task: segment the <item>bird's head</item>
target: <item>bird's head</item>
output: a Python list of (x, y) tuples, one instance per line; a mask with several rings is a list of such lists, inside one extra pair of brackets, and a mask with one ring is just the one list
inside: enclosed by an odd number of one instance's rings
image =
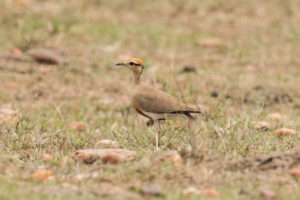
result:
[(137, 58), (133, 58), (125, 62), (121, 62), (116, 64), (116, 66), (124, 66), (130, 69), (133, 73), (136, 81), (139, 81), (141, 75), (144, 68), (144, 64), (142, 60)]

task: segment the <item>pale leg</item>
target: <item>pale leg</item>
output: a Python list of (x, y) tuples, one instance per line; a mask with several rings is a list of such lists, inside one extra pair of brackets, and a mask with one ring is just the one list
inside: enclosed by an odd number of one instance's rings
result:
[(159, 120), (155, 120), (156, 132), (156, 151), (160, 150), (159, 149), (160, 142), (161, 130), (160, 121)]

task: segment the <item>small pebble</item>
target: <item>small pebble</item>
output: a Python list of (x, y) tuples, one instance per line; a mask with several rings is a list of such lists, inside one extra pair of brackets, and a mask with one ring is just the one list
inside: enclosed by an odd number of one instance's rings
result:
[(80, 131), (84, 131), (85, 130), (85, 126), (84, 122), (72, 122), (69, 126), (70, 129), (73, 130)]
[(120, 156), (118, 154), (114, 153), (107, 153), (107, 154), (103, 156), (102, 161), (104, 164), (116, 164), (120, 162)]
[(300, 169), (296, 168), (291, 168), (293, 169), (289, 170), (289, 174), (297, 178), (300, 178)]
[(274, 134), (278, 136), (287, 136), (296, 135), (296, 130), (291, 129), (287, 128), (283, 128), (275, 130)]
[(270, 125), (265, 121), (260, 121), (258, 122), (254, 125), (254, 129), (257, 130), (265, 130), (263, 131), (270, 129)]
[(276, 193), (271, 190), (267, 189), (261, 189), (260, 192), (260, 196), (263, 198), (271, 199), (275, 199), (276, 197)]
[(162, 193), (162, 189), (160, 185), (158, 184), (150, 184), (142, 188), (141, 193), (142, 195), (149, 196), (147, 195), (151, 196), (155, 196), (157, 197), (161, 195)]

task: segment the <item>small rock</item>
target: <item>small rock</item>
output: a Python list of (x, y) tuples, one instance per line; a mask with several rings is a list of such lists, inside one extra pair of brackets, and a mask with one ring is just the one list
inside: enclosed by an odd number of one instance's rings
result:
[(142, 195), (149, 196), (155, 196), (157, 197), (161, 195), (162, 193), (162, 189), (160, 185), (158, 184), (150, 184), (142, 188), (141, 193)]
[(85, 163), (86, 164), (91, 164), (93, 163), (100, 158), (99, 156), (92, 154), (91, 154), (84, 152), (77, 152), (71, 157), (76, 161), (81, 161)]
[(65, 61), (61, 54), (57, 51), (53, 49), (49, 48), (39, 47), (41, 48), (35, 48), (28, 51), (27, 53), (32, 59), (36, 61), (36, 62), (49, 64), (56, 65), (64, 63)]
[(13, 110), (8, 108), (1, 108), (0, 111), (0, 121), (5, 122), (16, 121), (20, 118), (19, 117), (16, 111)]
[(103, 156), (102, 161), (104, 164), (116, 164), (120, 162), (120, 156), (118, 154), (114, 153), (107, 153), (107, 154)]
[(21, 49), (17, 48), (14, 48), (10, 50), (10, 53), (16, 55), (22, 55), (23, 53)]
[(184, 73), (195, 73), (196, 72), (196, 68), (193, 66), (184, 66), (181, 72)]
[(282, 121), (287, 118), (285, 117), (287, 116), (280, 114), (282, 113), (276, 112), (268, 114), (268, 118), (271, 120), (276, 121)]
[(183, 163), (183, 160), (179, 153), (175, 151), (166, 151), (168, 152), (164, 152), (160, 155), (159, 155), (157, 159), (158, 159), (158, 161), (166, 162), (175, 163), (173, 164), (178, 163)]
[(253, 87), (253, 90), (259, 91), (260, 90), (264, 90), (263, 86), (259, 85), (255, 85), (257, 86)]
[(218, 93), (216, 91), (212, 91), (211, 93), (211, 97), (216, 98), (218, 97)]
[(0, 115), (12, 115), (16, 114), (16, 111), (13, 110), (8, 108), (1, 108), (0, 111)]
[(219, 192), (212, 188), (208, 189), (205, 189), (203, 192), (204, 195), (212, 197), (218, 197), (220, 195)]
[(122, 162), (131, 160), (135, 158), (136, 156), (136, 152), (134, 151), (129, 150), (125, 149), (83, 149), (85, 150), (80, 150), (76, 151), (72, 157), (74, 160), (78, 161), (82, 161), (87, 164), (90, 164), (94, 162), (99, 159), (103, 159), (106, 156), (110, 154), (114, 154), (114, 158), (115, 160), (115, 155), (118, 155), (119, 157), (119, 161)]
[(96, 147), (99, 148), (119, 148), (119, 146), (120, 146), (118, 142), (111, 140), (107, 140), (103, 139), (105, 140), (101, 140), (96, 143)]
[(184, 195), (198, 195), (202, 193), (196, 188), (194, 187), (189, 187), (185, 189), (182, 191), (183, 196)]
[(280, 95), (280, 98), (281, 102), (293, 102), (293, 100), (289, 94), (285, 93), (284, 93)]
[(205, 47), (219, 47), (224, 46), (224, 43), (221, 38), (212, 37), (210, 38), (202, 38), (197, 40), (196, 43), (198, 45)]
[(283, 128), (275, 130), (274, 134), (278, 136), (287, 136), (296, 135), (296, 130), (291, 129), (287, 128)]
[(75, 177), (77, 180), (81, 181), (87, 178), (88, 177), (87, 174), (78, 173), (80, 174), (76, 174)]
[(84, 122), (72, 122), (69, 126), (70, 129), (78, 131), (84, 131), (85, 130), (85, 126)]
[(180, 125), (179, 124), (175, 124), (174, 127), (176, 129), (180, 128)]
[(263, 131), (270, 129), (270, 125), (265, 121), (260, 121), (258, 122), (254, 125), (254, 129), (257, 130), (265, 130)]
[(294, 168), (293, 168), (289, 170), (289, 174), (297, 178), (300, 178), (300, 169)]
[(54, 177), (54, 172), (51, 170), (42, 170), (38, 171), (28, 176), (28, 179), (36, 180), (41, 181), (47, 180)]
[(42, 157), (42, 159), (44, 162), (48, 162), (52, 160), (52, 156), (48, 154), (44, 154), (40, 157)]
[(264, 198), (272, 199), (276, 198), (276, 193), (271, 190), (267, 189), (261, 189), (260, 192), (260, 196)]
[(239, 195), (249, 195), (249, 192), (243, 189), (242, 188), (239, 192)]

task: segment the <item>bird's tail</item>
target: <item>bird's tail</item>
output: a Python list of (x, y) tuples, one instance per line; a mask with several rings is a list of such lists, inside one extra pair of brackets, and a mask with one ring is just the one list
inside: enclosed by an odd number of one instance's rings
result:
[(199, 108), (192, 105), (186, 105), (185, 108), (184, 112), (185, 116), (186, 116), (190, 119), (195, 120), (196, 118), (190, 114), (193, 113), (202, 114), (202, 110)]
[(197, 119), (190, 114), (192, 113), (196, 113), (201, 114), (202, 113), (201, 110), (182, 110), (180, 111), (175, 111), (171, 113), (174, 114), (183, 114), (188, 118), (193, 120)]

